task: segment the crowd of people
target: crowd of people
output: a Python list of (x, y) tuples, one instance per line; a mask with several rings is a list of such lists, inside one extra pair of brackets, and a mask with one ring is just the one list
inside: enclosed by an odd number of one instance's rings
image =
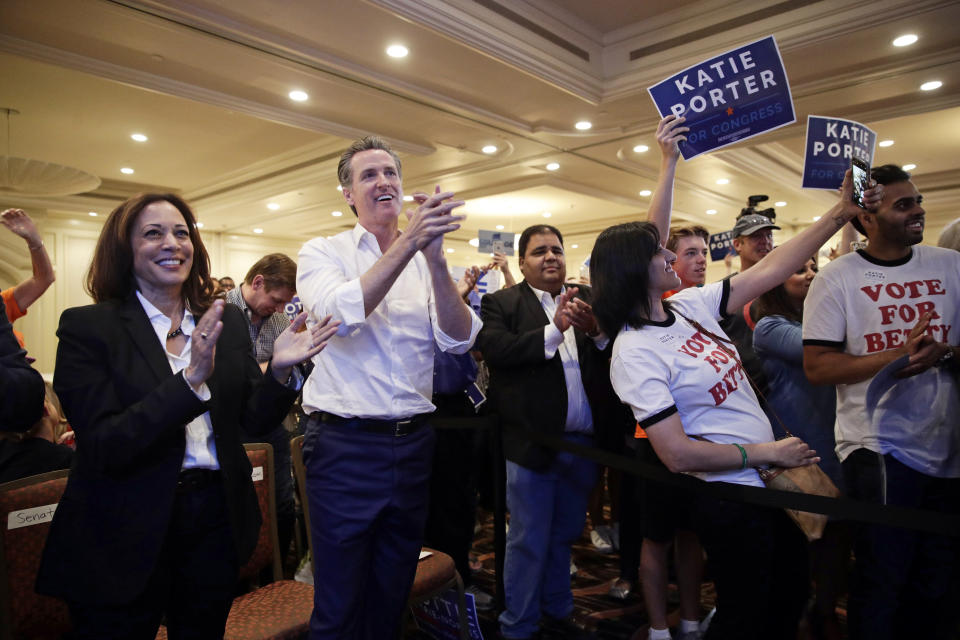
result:
[[(816, 222), (775, 248), (773, 218), (751, 209), (739, 216), (732, 234), (741, 272), (707, 283), (708, 231), (702, 227), (670, 227), (674, 184), (685, 119), (669, 115), (658, 124), (661, 176), (646, 219), (613, 226), (600, 233), (589, 259), (589, 284), (568, 279), (562, 231), (545, 223), (523, 229), (518, 243), (519, 284), (501, 255), (453, 280), (442, 245), (445, 235), (460, 228), (462, 202), (451, 192), (415, 193), (404, 230), (401, 159), (375, 136), (356, 141), (341, 156), (337, 179), (358, 223), (346, 232), (306, 242), (296, 259), (274, 253), (255, 262), (241, 282), (211, 276), (209, 259), (191, 207), (175, 194), (141, 194), (116, 207), (104, 224), (84, 285), (95, 303), (62, 313), (53, 386), (47, 389), (9, 325), (53, 283), (53, 271), (35, 225), (20, 209), (3, 212), (2, 223), (28, 243), (34, 277), (5, 293), (0, 328), (3, 385), (0, 481), (69, 466), (69, 480), (51, 525), (36, 590), (67, 601), (76, 638), (152, 638), (163, 620), (171, 638), (221, 638), (235, 590), (237, 570), (251, 553), (261, 521), (243, 442), (270, 441), (276, 456), (277, 519), (281, 549), (289, 551), (295, 522), (287, 414), (300, 398), (314, 582), (311, 639), (396, 638), (423, 542), (451, 555), (467, 584), (482, 454), (470, 432), (431, 428), (439, 419), (493, 412), (502, 423), (509, 519), (499, 634), (507, 638), (593, 638), (573, 616), (571, 546), (583, 533), (591, 495), (603, 474), (594, 461), (537, 443), (531, 435), (557, 436), (575, 445), (608, 449), (705, 481), (762, 487), (760, 468), (819, 465), (846, 495), (870, 502), (960, 514), (959, 362), (960, 250), (924, 246), (922, 195), (907, 173), (888, 165), (874, 168), (862, 209), (852, 201), (849, 174), (836, 204)], [(621, 571), (609, 594), (624, 599), (640, 583), (649, 616), (649, 639), (794, 638), (803, 613), (824, 637), (838, 637), (837, 600), (849, 592), (849, 638), (946, 637), (958, 620), (947, 599), (957, 594), (958, 538), (834, 519), (811, 545), (782, 509), (726, 500), (645, 478), (619, 477), (616, 501)], [(818, 253), (831, 236), (851, 226), (866, 238), (865, 249), (847, 250), (820, 269)], [(680, 593), (680, 625), (669, 630), (666, 593), (672, 547)], [(716, 588), (716, 612), (701, 622), (700, 591), (705, 559)], [(469, 304), (479, 277), (498, 268), (507, 286)], [(493, 607), (490, 596), (471, 586), (478, 609)], [(284, 311), (296, 294), (304, 310), (292, 317)], [(942, 236), (956, 244), (956, 222)]]

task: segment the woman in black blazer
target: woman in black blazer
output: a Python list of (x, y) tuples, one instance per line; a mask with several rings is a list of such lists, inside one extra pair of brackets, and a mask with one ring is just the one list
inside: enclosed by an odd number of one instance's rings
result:
[(306, 321), (304, 313), (277, 339), (270, 368), (263, 375), (252, 355), (246, 323), (239, 310), (212, 298), (214, 285), (209, 275), (209, 260), (188, 204), (172, 194), (146, 194), (129, 200), (110, 213), (99, 239), (85, 285), (97, 304), (66, 310), (61, 317), (54, 386), (77, 436), (76, 459), (51, 527), (38, 578), (37, 591), (66, 599), (78, 638), (154, 638), (164, 613), (170, 638), (222, 638), (238, 569), (253, 551), (261, 519), (239, 430), (254, 434), (277, 425), (291, 405), (301, 381), (292, 377), (294, 365), (319, 352), (337, 327), (328, 320), (299, 334)]

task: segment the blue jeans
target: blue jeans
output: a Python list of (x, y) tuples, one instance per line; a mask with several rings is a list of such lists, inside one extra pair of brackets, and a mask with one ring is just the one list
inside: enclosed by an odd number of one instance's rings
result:
[[(533, 471), (510, 461), (506, 463), (507, 485), (507, 505), (510, 511), (510, 527), (508, 531), (504, 566), (505, 610), (499, 617), (502, 634), (508, 638), (526, 638), (537, 632), (541, 613), (560, 619), (571, 615), (573, 607), (569, 568), (571, 544), (582, 535), (589, 495), (597, 480), (597, 468), (595, 463), (566, 452), (559, 452), (546, 472)], [(569, 434), (565, 437), (576, 444), (593, 445), (593, 436)]]

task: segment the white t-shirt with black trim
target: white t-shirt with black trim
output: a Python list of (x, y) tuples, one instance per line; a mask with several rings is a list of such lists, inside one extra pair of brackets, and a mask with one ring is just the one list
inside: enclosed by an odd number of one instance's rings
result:
[[(611, 364), (611, 379), (614, 389), (622, 401), (630, 406), (641, 427), (646, 428), (678, 412), (685, 432), (721, 444), (771, 442), (774, 438), (769, 421), (764, 414), (741, 366), (712, 339), (691, 326), (682, 316), (695, 320), (721, 338), (727, 338), (716, 321), (723, 316), (729, 295), (729, 281), (725, 280), (699, 288), (688, 288), (669, 298), (668, 319), (662, 322), (648, 324), (638, 329), (624, 327), (614, 342)], [(743, 470), (699, 472), (690, 474), (708, 481), (723, 481), (756, 486), (764, 486), (756, 471), (750, 468)], [(726, 349), (734, 349), (733, 345), (723, 344)]]
[[(960, 252), (917, 244), (906, 258), (896, 261), (880, 261), (863, 251), (844, 255), (826, 265), (812, 282), (804, 305), (803, 344), (842, 347), (845, 353), (862, 356), (902, 346), (923, 312), (934, 312), (927, 332), (936, 340), (954, 345), (960, 344)], [(916, 471), (938, 477), (960, 477), (960, 386), (957, 372), (934, 367), (921, 374), (880, 386), (880, 379), (869, 393), (873, 378), (859, 383), (837, 385), (837, 415), (836, 430), (837, 453), (842, 461), (858, 447), (890, 455)]]

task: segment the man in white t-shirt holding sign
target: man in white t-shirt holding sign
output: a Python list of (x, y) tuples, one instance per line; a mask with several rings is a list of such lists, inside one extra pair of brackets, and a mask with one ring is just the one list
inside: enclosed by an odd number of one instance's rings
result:
[[(960, 352), (960, 252), (922, 245), (925, 211), (921, 206), (922, 196), (905, 171), (891, 164), (873, 168), (872, 178), (885, 186), (883, 199), (875, 212), (864, 211), (852, 222), (868, 239), (868, 248), (842, 256), (824, 267), (811, 286), (803, 308), (804, 370), (812, 383), (837, 385), (836, 445), (850, 496), (861, 500), (955, 513), (960, 512), (960, 384), (957, 372)], [(938, 618), (953, 575), (958, 547), (956, 539), (877, 525), (863, 525), (856, 536), (856, 569), (850, 592), (848, 624), (851, 638), (937, 637)], [(890, 380), (882, 370), (889, 366), (898, 370)]]

